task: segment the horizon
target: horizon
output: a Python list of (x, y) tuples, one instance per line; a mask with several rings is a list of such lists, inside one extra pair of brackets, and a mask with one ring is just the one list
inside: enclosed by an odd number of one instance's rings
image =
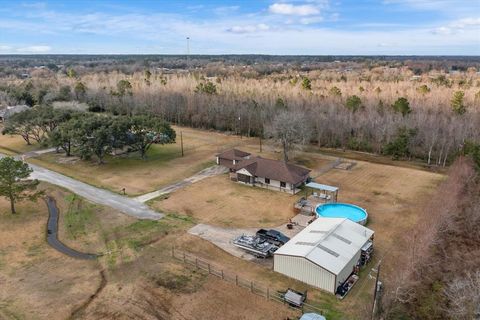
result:
[(372, 0), (359, 3), (353, 0), (277, 0), (241, 1), (235, 0), (221, 1), (217, 0), (164, 2), (115, 0), (94, 1), (90, 0), (62, 2), (58, 0), (10, 2), (0, 0), (2, 4), (0, 23), (0, 55), (25, 55), (44, 54), (77, 55), (187, 55), (187, 37), (189, 37), (189, 51), (191, 55), (263, 55), (289, 56), (480, 56), (480, 2), (465, 0)]
[[(437, 55), (419, 54), (403, 54), (405, 55), (397, 54), (366, 54), (364, 55), (360, 54), (356, 55), (350, 54), (324, 54), (326, 55), (318, 54), (273, 54), (251, 53), (214, 53), (212, 54), (189, 54), (189, 58), (196, 57), (223, 56), (260, 56), (283, 57), (343, 57), (354, 58), (373, 57), (378, 58), (385, 57), (392, 58), (396, 57), (401, 58), (415, 57), (426, 58), (437, 58), (442, 57), (453, 58), (457, 57), (464, 58), (480, 58), (480, 54), (476, 55), (441, 54)], [(21, 56), (26, 57), (30, 56), (34, 57), (51, 56), (172, 56), (181, 56), (186, 57), (187, 53), (0, 53), (0, 56)]]

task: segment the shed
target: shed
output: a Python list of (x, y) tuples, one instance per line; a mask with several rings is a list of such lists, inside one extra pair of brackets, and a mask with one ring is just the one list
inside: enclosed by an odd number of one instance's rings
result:
[(237, 149), (230, 149), (228, 150), (223, 152), (216, 155), (216, 164), (221, 165), (226, 167), (233, 171), (236, 165), (242, 161), (246, 159), (249, 159), (251, 154)]
[(319, 217), (274, 253), (274, 270), (290, 277), (331, 293), (335, 293), (337, 288), (346, 281), (353, 271), (360, 259), (362, 247), (373, 239), (373, 231), (346, 218), (325, 218)]

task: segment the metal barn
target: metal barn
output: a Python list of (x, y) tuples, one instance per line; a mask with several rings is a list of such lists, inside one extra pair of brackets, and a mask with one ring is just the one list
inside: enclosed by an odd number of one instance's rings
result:
[(274, 253), (274, 270), (285, 275), (334, 294), (338, 286), (344, 283), (353, 272), (361, 256), (361, 250), (363, 246), (373, 239), (373, 231), (348, 219), (342, 218), (325, 218), (319, 217)]

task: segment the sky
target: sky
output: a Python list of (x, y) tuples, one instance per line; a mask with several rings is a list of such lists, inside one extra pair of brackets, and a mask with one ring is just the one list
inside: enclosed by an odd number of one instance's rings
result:
[(480, 0), (234, 0), (128, 0), (56, 0), (42, 1), (0, 0), (0, 54), (187, 54), (187, 36), (191, 54), (263, 54), (286, 55), (480, 55)]

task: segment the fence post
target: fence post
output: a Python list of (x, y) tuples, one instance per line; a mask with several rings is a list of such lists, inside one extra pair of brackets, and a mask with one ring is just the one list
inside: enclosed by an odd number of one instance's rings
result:
[(222, 268), (221, 273), (221, 278), (224, 279), (224, 272)]
[(184, 251), (183, 253), (183, 259), (184, 265), (186, 262), (186, 256)]
[(235, 283), (238, 287), (238, 275), (235, 275)]
[(268, 301), (270, 297), (269, 294), (269, 289), (267, 286), (267, 299)]
[(209, 262), (208, 264), (208, 271), (210, 275), (211, 273), (211, 268)]
[(172, 247), (172, 257), (175, 257), (174, 248), (173, 244)]
[(195, 258), (195, 265), (198, 270), (198, 258)]
[(252, 281), (251, 280), (250, 286), (251, 292), (254, 292), (254, 286)]

